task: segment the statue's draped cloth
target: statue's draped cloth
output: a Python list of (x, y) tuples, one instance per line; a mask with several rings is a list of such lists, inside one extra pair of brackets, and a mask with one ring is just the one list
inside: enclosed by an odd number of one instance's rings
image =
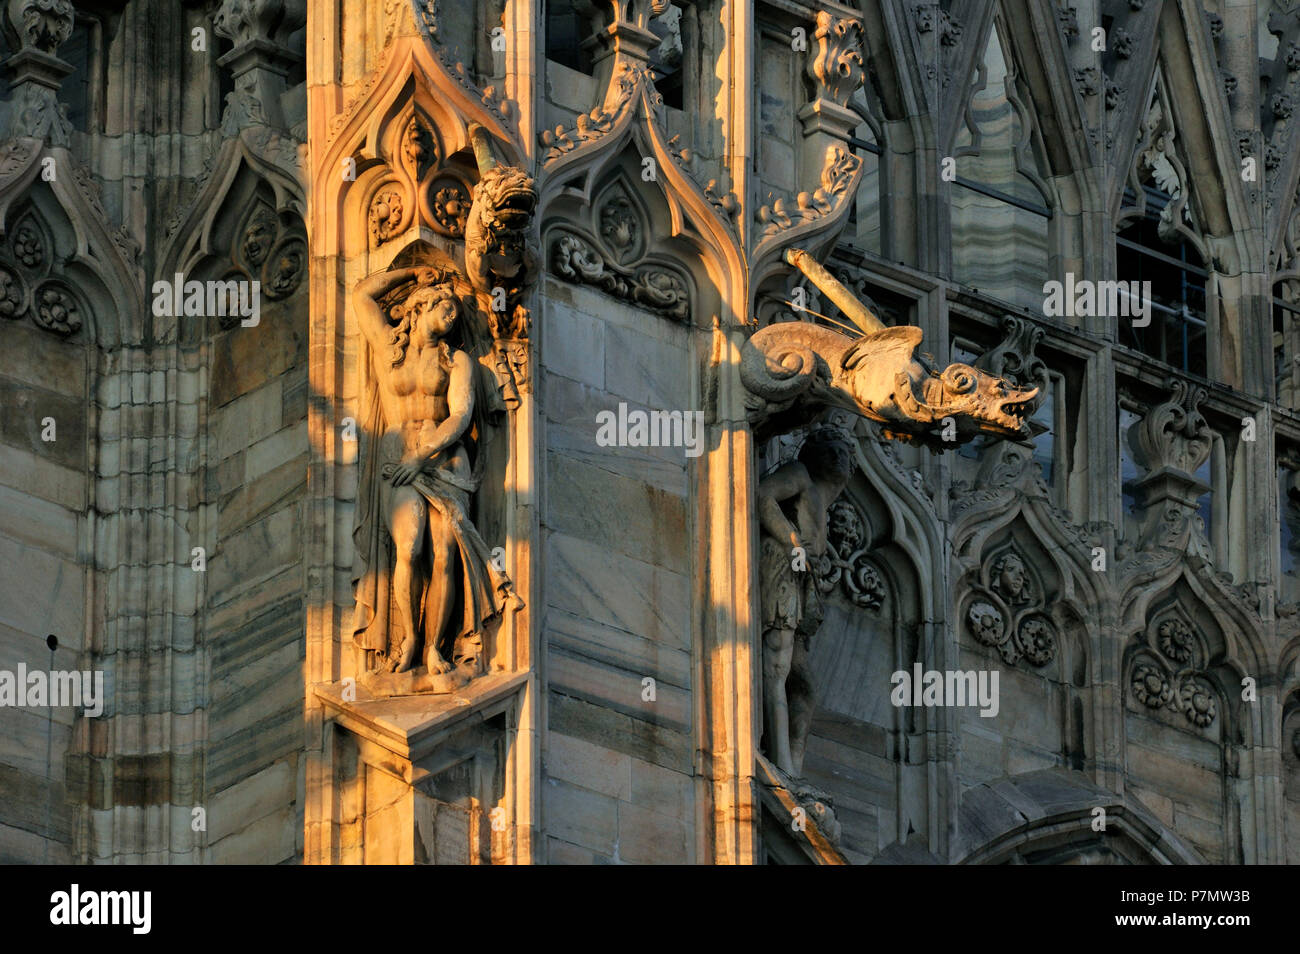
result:
[(810, 636), (816, 632), (824, 617), (824, 605), (813, 567), (817, 564), (813, 558), (809, 558), (809, 567), (802, 571), (794, 571), (792, 564), (792, 554), (790, 548), (764, 532), (760, 544), (760, 581), (761, 623), (764, 631), (771, 629), (796, 631), (800, 636)]
[[(352, 578), (356, 602), (353, 629), (354, 641), (363, 649), (385, 653), (398, 641), (391, 639), (391, 621), (393, 551), (382, 508), (381, 484), (398, 461), (381, 460), (380, 438), (388, 429), (372, 367), (373, 350), (364, 346), (364, 447), (358, 486), (358, 517), (353, 536), (355, 549)], [(468, 481), (444, 469), (421, 473), (409, 484), (434, 508), (447, 518), (460, 556), (461, 582), (458, 602), (463, 612), (458, 630), (439, 647), (450, 662), (459, 662), (451, 655), (461, 640), (482, 640), (486, 624), (503, 610), (511, 584), (508, 577), (494, 567), (490, 550), (468, 516), (470, 494), (477, 490), (478, 474)], [(419, 576), (418, 618), (424, 631), (424, 646), (437, 645), (439, 633), (429, 631), (434, 624), (426, 609), (431, 571), (426, 564)], [(476, 374), (476, 392), (481, 392)]]

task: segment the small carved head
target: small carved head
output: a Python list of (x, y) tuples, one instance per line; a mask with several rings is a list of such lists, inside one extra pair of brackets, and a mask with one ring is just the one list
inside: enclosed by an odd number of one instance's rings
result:
[(438, 273), (431, 270), (421, 276), (420, 284), (400, 303), (391, 307), (390, 316), (395, 323), (390, 330), (390, 365), (398, 368), (405, 359), (407, 347), (412, 336), (423, 339), (426, 343), (435, 343), (446, 337), (454, 328), (461, 311), (461, 301), (452, 282), (438, 281)]
[(1027, 573), (1024, 563), (1016, 553), (1012, 552), (1002, 556), (994, 566), (993, 585), (999, 594), (1012, 603), (1019, 602), (1028, 595), (1028, 586)]
[(849, 437), (839, 428), (819, 427), (814, 429), (799, 452), (798, 458), (814, 480), (827, 480), (844, 484), (854, 473), (854, 456)]
[(529, 225), (538, 199), (535, 181), (518, 167), (498, 165), (483, 174), (474, 191), (474, 204), (478, 213), (483, 218), (483, 225), (488, 232), (525, 230)]
[(843, 556), (851, 554), (860, 548), (863, 542), (864, 532), (861, 519), (853, 506), (841, 498), (833, 503), (828, 512), (828, 532)]
[(268, 257), (277, 229), (277, 222), (273, 215), (264, 209), (248, 223), (242, 243), (242, 252), (251, 266), (260, 266)]

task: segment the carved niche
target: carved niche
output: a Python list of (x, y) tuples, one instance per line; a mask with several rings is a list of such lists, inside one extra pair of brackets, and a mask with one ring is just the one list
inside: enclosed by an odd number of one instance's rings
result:
[(491, 345), (473, 286), (453, 262), (416, 246), (411, 251), (420, 264), (399, 264), (363, 279), (353, 291), (354, 307), (363, 333), (362, 378), (366, 383), (361, 408), (364, 435), (354, 540), (356, 545), (354, 641), (366, 654), (369, 687), (382, 694), (415, 691), (449, 692), (484, 672), (489, 642), (512, 594), (510, 580), (499, 568), (472, 519), (474, 497), (479, 487), (492, 405), (483, 360)]
[[(497, 161), (487, 131), (472, 122), (466, 130), (474, 159), (461, 150), (452, 154), (420, 104), (411, 102), (397, 110), (379, 153), (388, 164), (368, 185), (363, 201), (372, 252), (401, 237), (408, 242), (388, 267), (363, 278), (352, 290), (352, 306), (360, 327), (362, 456), (354, 534), (355, 645), (365, 653), (365, 684), (378, 695), (453, 692), (485, 672), (506, 613), (523, 606), (475, 521), (489, 447), (505, 425), (500, 412), (518, 407), (520, 392), (527, 390), (527, 356), (530, 316), (523, 299), (536, 273), (536, 258), (529, 239), (537, 197), (532, 178), (517, 167)], [(437, 247), (421, 237), (426, 230), (448, 241)]]
[(1130, 663), (1128, 683), (1133, 699), (1145, 708), (1155, 710), (1164, 709), (1182, 714), (1189, 724), (1204, 729), (1214, 723), (1218, 714), (1218, 693), (1207, 671), (1209, 651), (1204, 639), (1195, 626), (1175, 607), (1153, 617)]
[(996, 649), (1008, 665), (1023, 659), (1033, 666), (1042, 668), (1056, 658), (1059, 639), (1056, 625), (1048, 613), (1043, 582), (1031, 568), (1030, 563), (1014, 543), (992, 553), (981, 567), (980, 582), (967, 597), (960, 617), (962, 626), (978, 643)]

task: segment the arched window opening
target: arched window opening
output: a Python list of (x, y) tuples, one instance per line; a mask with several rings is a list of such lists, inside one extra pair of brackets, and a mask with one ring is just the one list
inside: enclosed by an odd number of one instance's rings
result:
[(73, 71), (63, 80), (60, 90), (60, 99), (67, 107), (67, 116), (74, 129), (83, 132), (90, 131), (89, 121), (91, 117), (93, 97), (93, 72), (96, 60), (94, 42), (98, 34), (98, 22), (77, 16), (72, 33), (68, 40), (59, 47), (58, 56), (73, 67)]
[(1117, 223), (1116, 252), (1117, 278), (1122, 282), (1139, 282), (1142, 289), (1149, 291), (1149, 322), (1119, 317), (1118, 342), (1177, 369), (1203, 377), (1207, 376), (1206, 265), (1201, 250), (1200, 231), (1184, 165), (1177, 152), (1175, 132), (1161, 81), (1157, 79), (1151, 94), (1140, 141), (1135, 152)]
[(1128, 316), (1119, 318), (1119, 343), (1178, 369), (1204, 377), (1207, 373), (1206, 283), (1208, 274), (1196, 249), (1186, 237), (1180, 237), (1170, 246), (1159, 237), (1160, 213), (1167, 207), (1169, 196), (1150, 186), (1146, 187), (1147, 211), (1117, 235), (1117, 277), (1122, 282), (1149, 282), (1150, 294), (1150, 323), (1143, 326)]
[(681, 7), (669, 4), (664, 13), (651, 20), (649, 24), (651, 31), (660, 38), (660, 44), (651, 51), (650, 64), (654, 71), (656, 88), (662, 97), (666, 106), (680, 110), (684, 108), (686, 65), (686, 33), (683, 29), (684, 19)]
[(857, 248), (878, 255), (883, 254), (882, 214), (882, 169), (881, 160), (883, 149), (876, 123), (880, 113), (878, 109), (873, 109), (873, 102), (865, 87), (856, 91), (852, 104), (863, 117), (873, 117), (862, 123), (849, 143), (853, 151), (862, 161), (862, 175), (857, 192), (850, 210), (849, 223), (844, 239)]

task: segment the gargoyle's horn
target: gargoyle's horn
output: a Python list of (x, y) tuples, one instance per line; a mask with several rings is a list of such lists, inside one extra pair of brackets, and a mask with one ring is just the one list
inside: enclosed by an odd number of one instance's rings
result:
[(497, 165), (497, 161), (492, 154), (488, 135), (481, 125), (475, 123), (471, 123), (468, 130), (468, 134), (475, 154), (480, 176), (484, 175)]
[(882, 330), (886, 327), (872, 311), (855, 298), (848, 290), (805, 251), (801, 249), (791, 248), (785, 251), (785, 260), (797, 268), (841, 310), (865, 334), (872, 334)]

